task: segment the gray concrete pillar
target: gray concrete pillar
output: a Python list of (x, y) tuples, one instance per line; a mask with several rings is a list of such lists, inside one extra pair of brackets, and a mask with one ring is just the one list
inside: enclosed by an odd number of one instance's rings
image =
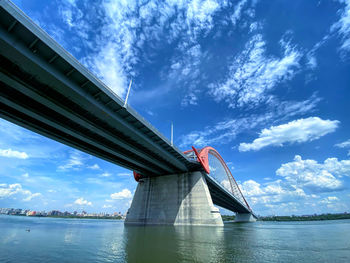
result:
[(205, 179), (201, 172), (189, 172), (191, 173), (176, 174), (164, 176), (145, 178), (139, 181), (131, 206), (127, 213), (125, 224), (148, 225), (209, 225), (222, 226), (223, 222), (218, 209), (214, 207), (210, 193)]
[(255, 222), (256, 220), (256, 218), (251, 214), (253, 213), (236, 213), (235, 220), (235, 222)]

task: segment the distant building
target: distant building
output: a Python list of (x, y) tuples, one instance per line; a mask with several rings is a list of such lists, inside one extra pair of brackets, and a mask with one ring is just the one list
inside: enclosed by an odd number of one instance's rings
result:
[(36, 215), (36, 211), (28, 211), (26, 215), (29, 216), (35, 216)]

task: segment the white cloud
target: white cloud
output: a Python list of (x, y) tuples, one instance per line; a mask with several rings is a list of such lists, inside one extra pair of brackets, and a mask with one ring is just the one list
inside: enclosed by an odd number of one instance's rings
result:
[(155, 114), (153, 111), (149, 110), (147, 110), (146, 113), (151, 116), (154, 116)]
[[(79, 4), (61, 4), (59, 10), (63, 21), (72, 32), (84, 40), (83, 44), (88, 54), (80, 60), (101, 79), (118, 95), (124, 97), (128, 81), (139, 74), (137, 67), (137, 63), (151, 62), (159, 49), (159, 43), (173, 45), (175, 49), (174, 56), (170, 61), (175, 62), (179, 57), (183, 57), (187, 61), (178, 60), (181, 64), (181, 74), (185, 75), (191, 72), (192, 79), (188, 81), (189, 85), (197, 79), (193, 76), (198, 74), (198, 55), (187, 52), (198, 45), (198, 35), (205, 36), (214, 26), (213, 18), (218, 11), (227, 6), (231, 7), (232, 3), (217, 0), (167, 1), (149, 1), (140, 3), (133, 1), (112, 1), (108, 0), (90, 7), (94, 14), (88, 11), (83, 12)], [(239, 18), (246, 0), (244, 0), (236, 5), (234, 13), (232, 17), (235, 21)], [(194, 104), (195, 95), (183, 100), (183, 105)], [(100, 22), (97, 29), (95, 23), (91, 22), (91, 15)], [(185, 52), (188, 56), (178, 56), (177, 51)], [(143, 49), (146, 44), (148, 49)]]
[(72, 10), (67, 8), (63, 9), (65, 8), (60, 8), (60, 10), (59, 10), (62, 17), (65, 21), (66, 23), (70, 28), (74, 26), (73, 21), (73, 17)]
[(328, 197), (327, 197), (321, 200), (319, 203), (325, 204), (329, 204), (334, 202), (339, 201), (339, 200), (340, 199), (335, 196), (330, 196)]
[(107, 173), (109, 172), (105, 172), (100, 175), (102, 177), (109, 177), (113, 174)]
[[(34, 160), (42, 159), (47, 161), (55, 159), (57, 156), (57, 152), (65, 146), (40, 135), (23, 128), (12, 123), (8, 122), (3, 119), (0, 119), (0, 159), (5, 163), (10, 166), (14, 164), (13, 162), (6, 162), (5, 157), (10, 158), (22, 158), (19, 160), (31, 160), (32, 163), (34, 158)], [(4, 165), (2, 169), (5, 169)]]
[[(157, 3), (150, 1), (139, 6), (133, 2), (123, 2), (107, 1), (102, 4), (108, 17), (105, 27), (108, 37), (105, 44), (97, 46), (100, 50), (97, 56), (92, 56), (92, 60), (86, 60), (88, 65), (93, 68), (95, 72), (105, 80), (108, 85), (120, 95), (124, 94), (126, 86), (126, 80), (125, 75), (129, 73), (133, 74), (133, 66), (139, 61), (140, 49), (145, 43), (151, 43), (155, 40), (159, 40), (161, 36), (169, 43), (174, 41), (184, 34), (190, 43), (194, 43), (199, 33), (208, 32), (212, 27), (213, 21), (212, 17), (215, 12), (220, 9), (219, 1), (207, 0), (203, 1), (192, 1), (188, 2), (168, 1)], [(170, 24), (168, 35), (164, 35), (163, 31)], [(136, 28), (140, 28), (142, 23), (142, 29), (139, 34)], [(180, 11), (177, 14), (176, 9)], [(186, 67), (182, 70), (186, 71)]]
[(323, 204), (328, 208), (336, 211), (348, 208), (347, 206), (340, 202), (339, 198), (335, 196), (325, 196), (326, 193), (340, 191), (344, 188), (344, 182), (339, 179), (343, 176), (350, 176), (350, 160), (345, 160), (339, 161), (335, 158), (328, 158), (322, 164), (314, 160), (303, 160), (298, 154), (292, 162), (282, 164), (280, 168), (276, 170), (276, 175), (280, 176), (281, 179), (261, 184), (253, 180), (248, 180), (239, 185), (243, 194), (247, 199), (249, 203), (262, 212), (266, 214), (267, 211), (275, 211), (280, 214), (284, 211), (285, 213), (298, 212), (302, 211), (304, 207), (316, 207), (318, 203)]
[[(254, 197), (268, 195), (279, 195), (284, 194), (288, 191), (282, 187), (281, 184), (282, 180), (271, 181), (273, 182), (264, 183), (264, 186), (253, 180), (250, 180), (243, 182), (240, 186), (242, 189), (244, 195), (249, 197), (254, 196)], [(292, 189), (298, 191), (300, 191), (297, 189)]]
[(338, 161), (338, 159), (336, 158), (329, 158), (324, 161), (324, 168), (334, 174), (340, 177), (345, 176), (350, 176), (350, 160), (344, 160)]
[(133, 176), (132, 173), (124, 172), (122, 173), (118, 173), (117, 176), (124, 177), (125, 176), (129, 176), (127, 177)]
[[(264, 189), (264, 192), (271, 195), (277, 195), (284, 194), (286, 190), (284, 188), (281, 184), (282, 181), (280, 180), (275, 180), (277, 181), (269, 182)], [(302, 195), (303, 191), (300, 191), (300, 189), (293, 189), (299, 194), (297, 195)]]
[(245, 196), (249, 196), (247, 197), (254, 196), (259, 196), (264, 194), (265, 193), (260, 187), (261, 185), (255, 181), (253, 180), (249, 180), (244, 182), (243, 183), (240, 187), (242, 189), (244, 197)]
[(11, 184), (9, 185), (5, 184), (1, 184), (0, 187), (0, 198), (6, 198), (19, 192), (22, 191), (22, 186), (19, 184)]
[(108, 181), (108, 183), (106, 183), (106, 179), (105, 179), (101, 177), (90, 177), (85, 179), (85, 183), (91, 184), (94, 185), (99, 185), (104, 188), (108, 187), (109, 188), (113, 189), (120, 188), (123, 184), (120, 182), (116, 182)]
[[(198, 31), (202, 29), (208, 30), (211, 29), (212, 25), (212, 15), (218, 10), (220, 6), (218, 2), (217, 1), (209, 0), (205, 0), (203, 1), (192, 1), (188, 4), (187, 8), (186, 6), (182, 6), (182, 8), (186, 8), (187, 14), (187, 21), (194, 24), (194, 31)], [(183, 5), (182, 2), (181, 5)]]
[(324, 192), (338, 190), (342, 188), (344, 183), (334, 176), (340, 177), (344, 175), (350, 176), (350, 160), (343, 160), (339, 162), (336, 158), (329, 158), (325, 160), (323, 164), (316, 161), (308, 159), (304, 160), (298, 155), (296, 155), (293, 162), (286, 163), (281, 166), (276, 172), (276, 174), (283, 177), (292, 185), (298, 185), (304, 188), (308, 188), (311, 191), (320, 192)]
[[(220, 184), (225, 188), (231, 191), (231, 186), (229, 180), (223, 180), (223, 182), (222, 180)], [(211, 170), (212, 172), (212, 169)]]
[(185, 96), (181, 103), (181, 106), (196, 105), (198, 104), (198, 99), (196, 95), (192, 92), (190, 93), (185, 95)]
[(127, 189), (123, 189), (122, 191), (115, 193), (114, 193), (109, 196), (113, 199), (121, 199), (132, 198), (132, 196), (131, 191)]
[(252, 143), (242, 143), (238, 146), (240, 151), (247, 151), (254, 150), (256, 151), (268, 146), (282, 146), (287, 143), (299, 143), (316, 140), (323, 136), (336, 130), (339, 124), (339, 121), (323, 120), (317, 117), (308, 117), (310, 118), (294, 120), (288, 123), (277, 126), (272, 126), (268, 129), (263, 129), (259, 135), (259, 138), (255, 139)]
[(3, 119), (0, 119), (0, 126), (1, 136), (3, 140), (3, 141), (10, 140), (14, 142), (19, 142), (22, 144), (27, 141), (32, 142), (41, 138), (40, 137), (39, 135), (32, 132), (10, 122)]
[(318, 202), (320, 206), (321, 205), (325, 205), (327, 208), (331, 208), (332, 210), (341, 211), (347, 210), (347, 206), (342, 203), (341, 203), (339, 198), (335, 196), (329, 196), (325, 198), (324, 198)]
[(89, 169), (96, 170), (100, 170), (101, 169), (98, 164), (93, 164), (95, 165), (88, 166)]
[(350, 51), (350, 1), (348, 0), (338, 0), (345, 5), (343, 10), (342, 10), (340, 19), (332, 26), (331, 31), (333, 32), (337, 31), (338, 33), (342, 38), (342, 42), (341, 49), (345, 51)]
[(68, 159), (64, 165), (61, 165), (57, 168), (60, 170), (67, 170), (71, 169), (75, 170), (79, 170), (84, 164), (82, 154), (77, 151), (73, 151), (70, 155), (69, 159)]
[(29, 194), (25, 199), (24, 197), (23, 201), (31, 201), (33, 197), (34, 198), (42, 195), (40, 194), (42, 193), (35, 193), (33, 194)]
[(107, 208), (113, 208), (113, 205), (108, 205), (104, 204), (102, 208), (106, 209)]
[(27, 178), (29, 178), (29, 174), (28, 173), (24, 173), (23, 175), (22, 173), (22, 177)]
[(313, 70), (314, 69), (317, 67), (317, 61), (316, 56), (312, 53), (310, 52), (307, 56), (307, 60), (308, 60), (306, 64), (309, 68)]
[(176, 84), (173, 86), (182, 86), (186, 87), (187, 91), (183, 98), (181, 102), (181, 106), (185, 107), (189, 105), (198, 105), (198, 93), (201, 91), (198, 87), (201, 80), (201, 75), (200, 68), (203, 59), (205, 55), (202, 52), (201, 46), (196, 43), (189, 45), (190, 44), (185, 44), (179, 47), (182, 53), (181, 56), (177, 56), (172, 59), (170, 68), (169, 72), (164, 73), (163, 79), (170, 79)]
[(350, 139), (348, 139), (348, 140), (341, 143), (336, 144), (333, 146), (340, 148), (350, 148)]
[(266, 101), (272, 96), (267, 95), (278, 83), (292, 79), (300, 66), (299, 61), (303, 55), (299, 51), (288, 42), (282, 39), (280, 42), (282, 50), (283, 56), (278, 58), (266, 55), (265, 42), (261, 34), (257, 34), (248, 42), (244, 50), (241, 54), (234, 58), (225, 82), (218, 84), (213, 84), (209, 85), (210, 89), (210, 93), (214, 98), (218, 102), (224, 101), (228, 103), (230, 108), (247, 106), (252, 107)]
[(276, 119), (282, 120), (314, 111), (314, 110), (321, 99), (320, 99), (313, 95), (309, 99), (302, 101), (285, 101), (281, 102), (277, 100), (273, 102), (265, 113), (259, 115), (255, 114), (249, 115), (251, 116), (234, 119), (226, 119), (225, 121), (221, 121), (211, 126), (204, 127), (199, 131), (193, 131), (185, 135), (180, 138), (180, 147), (189, 148), (191, 145), (200, 146), (228, 143), (235, 139), (237, 135), (246, 131), (251, 131), (252, 129), (260, 127), (272, 122)]
[(242, 183), (240, 187), (244, 196), (248, 199), (248, 203), (254, 204), (263, 204), (267, 206), (295, 201), (297, 199), (302, 199), (312, 197), (307, 195), (301, 187), (297, 185), (289, 186), (286, 181), (278, 180), (266, 183), (262, 185), (254, 180), (249, 180)]
[(238, 3), (237, 4), (233, 13), (231, 17), (231, 21), (234, 26), (236, 25), (237, 21), (239, 21), (241, 17), (242, 10), (244, 6), (247, 2), (247, 0), (243, 0)]
[(31, 199), (36, 197), (41, 196), (41, 193), (33, 193), (30, 191), (22, 188), (22, 185), (18, 183), (14, 183), (16, 184), (0, 184), (0, 199), (10, 198), (11, 197), (15, 197), (18, 195), (22, 196), (24, 197), (23, 201), (31, 201)]
[(85, 58), (83, 61), (92, 71), (96, 73), (98, 77), (104, 81), (104, 82), (116, 95), (123, 96), (125, 92), (126, 88), (127, 79), (125, 75), (124, 70), (119, 60), (120, 54), (118, 54), (118, 44), (110, 42), (105, 45), (100, 49), (98, 53)]
[(82, 206), (87, 206), (85, 205), (90, 206), (92, 206), (92, 202), (88, 201), (81, 197), (81, 198), (76, 199), (74, 202), (74, 204), (76, 204)]
[(12, 158), (27, 159), (29, 157), (27, 153), (23, 152), (16, 151), (11, 149), (0, 149), (0, 156), (5, 157)]

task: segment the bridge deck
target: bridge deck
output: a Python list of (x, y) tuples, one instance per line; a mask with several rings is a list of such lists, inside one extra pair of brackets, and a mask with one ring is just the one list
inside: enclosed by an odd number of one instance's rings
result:
[(36, 25), (16, 7), (7, 1), (0, 0), (0, 117), (63, 143), (124, 167), (134, 170), (146, 176), (167, 174), (191, 171), (200, 169), (199, 164), (186, 158), (182, 152), (171, 145), (169, 141), (131, 108), (124, 108), (122, 100)]
[[(204, 170), (199, 162), (188, 158), (153, 127), (130, 107), (124, 107), (123, 101), (111, 90), (100, 81), (10, 2), (5, 0), (0, 0), (0, 117), (48, 137), (116, 164), (135, 171), (145, 176), (157, 176)], [(252, 212), (248, 208), (207, 174), (207, 183), (214, 203), (220, 206), (239, 213), (247, 213)]]

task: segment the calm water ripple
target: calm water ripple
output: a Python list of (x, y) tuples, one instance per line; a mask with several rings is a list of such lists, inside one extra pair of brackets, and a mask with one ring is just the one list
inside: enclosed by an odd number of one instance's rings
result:
[[(125, 227), (122, 221), (106, 220), (37, 218), (9, 216), (0, 215), (0, 262), (130, 262), (294, 262), (350, 262), (350, 220), (302, 222), (263, 222), (239, 224), (228, 223), (223, 227)], [(25, 231), (30, 228), (30, 232)]]

